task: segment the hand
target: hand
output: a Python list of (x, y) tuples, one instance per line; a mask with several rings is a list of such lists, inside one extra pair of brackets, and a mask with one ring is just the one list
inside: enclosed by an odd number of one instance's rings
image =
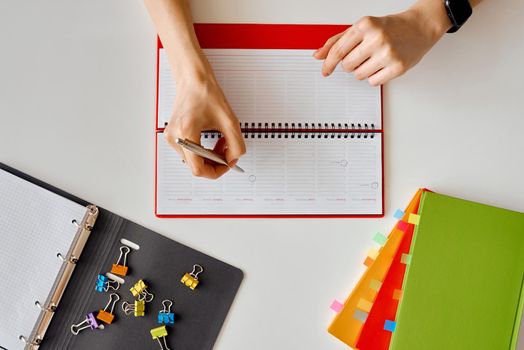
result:
[(210, 68), (208, 71), (202, 74), (178, 81), (173, 115), (165, 131), (166, 139), (181, 156), (183, 161), (190, 167), (193, 175), (213, 179), (217, 179), (229, 170), (228, 166), (217, 164), (201, 157), (190, 151), (183, 149), (175, 143), (176, 138), (186, 138), (200, 145), (201, 132), (207, 130), (219, 130), (223, 136), (215, 146), (214, 151), (225, 156), (229, 165), (234, 166), (240, 157), (244, 154), (246, 150), (239, 123)]
[(419, 4), (406, 11), (399, 14), (382, 17), (363, 17), (353, 26), (326, 41), (323, 47), (314, 53), (315, 58), (324, 60), (321, 73), (325, 76), (330, 75), (341, 61), (345, 72), (353, 72), (356, 78), (360, 80), (368, 79), (369, 83), (375, 86), (383, 84), (404, 73), (420, 61), (421, 59), (442, 36), (451, 25), (441, 2)]

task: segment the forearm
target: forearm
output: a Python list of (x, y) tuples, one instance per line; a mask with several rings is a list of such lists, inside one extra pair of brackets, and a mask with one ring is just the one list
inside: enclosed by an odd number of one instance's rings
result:
[(188, 76), (195, 77), (201, 76), (210, 70), (209, 65), (202, 52), (194, 31), (189, 5), (187, 0), (144, 0), (146, 6), (154, 23), (170, 62), (175, 79), (179, 81)]

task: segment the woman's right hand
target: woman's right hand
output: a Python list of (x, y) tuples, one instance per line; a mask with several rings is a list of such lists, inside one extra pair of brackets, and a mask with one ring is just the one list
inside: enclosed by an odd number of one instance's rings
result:
[(183, 149), (175, 143), (176, 138), (183, 138), (200, 144), (201, 131), (218, 130), (222, 135), (215, 146), (214, 151), (224, 156), (230, 167), (234, 166), (238, 160), (246, 151), (245, 145), (239, 122), (229, 104), (210, 67), (207, 63), (205, 70), (178, 78), (172, 118), (165, 130), (166, 139), (179, 154), (195, 176), (216, 179), (226, 173), (230, 168), (205, 159), (188, 150)]

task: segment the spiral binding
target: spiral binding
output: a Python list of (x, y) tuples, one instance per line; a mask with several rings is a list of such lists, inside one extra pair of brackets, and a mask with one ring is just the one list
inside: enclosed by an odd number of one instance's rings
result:
[[(368, 138), (373, 139), (375, 136), (375, 124), (361, 123), (274, 123), (246, 123), (239, 123), (242, 131), (245, 138), (257, 139), (266, 138), (286, 138), (296, 139), (321, 138), (355, 139)], [(222, 136), (220, 132), (216, 131), (205, 131), (202, 136), (206, 139), (220, 138)]]

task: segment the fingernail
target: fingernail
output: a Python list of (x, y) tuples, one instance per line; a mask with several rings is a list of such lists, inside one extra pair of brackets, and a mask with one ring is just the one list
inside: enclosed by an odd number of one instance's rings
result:
[(328, 72), (322, 72), (322, 75), (325, 77), (329, 76), (331, 74)]
[(233, 167), (237, 164), (238, 160), (239, 159), (235, 159), (233, 160), (229, 163), (229, 167)]

